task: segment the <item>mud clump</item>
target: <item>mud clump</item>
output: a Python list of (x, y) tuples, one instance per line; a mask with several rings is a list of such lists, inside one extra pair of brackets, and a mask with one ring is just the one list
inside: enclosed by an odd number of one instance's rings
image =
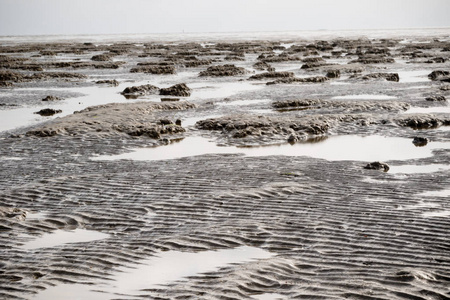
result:
[(429, 141), (429, 139), (428, 138), (420, 137), (414, 137), (412, 143), (417, 147), (422, 147), (427, 145)]
[(101, 55), (96, 55), (91, 58), (92, 61), (111, 61), (113, 56), (108, 54), (99, 54)]
[(285, 100), (273, 102), (272, 106), (276, 109), (281, 111), (285, 111), (294, 110), (298, 108), (319, 109), (340, 109), (347, 112), (361, 112), (385, 110), (386, 111), (404, 111), (410, 108), (409, 104), (405, 102), (393, 101), (372, 101), (368, 100), (364, 101), (338, 101), (336, 100), (330, 101), (318, 99), (295, 99), (293, 100)]
[(15, 82), (20, 82), (24, 80), (25, 76), (20, 73), (16, 72), (8, 71), (0, 71), (0, 82), (10, 81)]
[(445, 116), (439, 117), (433, 115), (423, 114), (419, 114), (410, 116), (399, 119), (396, 120), (399, 125), (405, 127), (410, 127), (414, 129), (430, 129), (439, 127), (443, 125), (447, 126), (450, 125), (450, 118)]
[(329, 118), (324, 118), (313, 116), (299, 118), (279, 117), (269, 117), (246, 115), (235, 115), (198, 121), (195, 126), (199, 129), (203, 130), (220, 131), (230, 138), (237, 139), (244, 139), (242, 138), (261, 140), (281, 140), (286, 141), (290, 135), (294, 135), (298, 140), (303, 139), (310, 135), (321, 135), (325, 134), (337, 119)]
[(143, 96), (147, 95), (158, 94), (160, 90), (160, 88), (150, 84), (146, 84), (148, 85), (134, 86), (125, 88), (121, 93), (122, 95), (127, 96)]
[(269, 78), (294, 78), (294, 73), (292, 72), (264, 72), (266, 73), (257, 74), (250, 77), (249, 80), (261, 80)]
[(325, 62), (317, 61), (319, 62), (310, 62), (306, 63), (301, 66), (301, 69), (305, 69), (307, 70), (311, 69), (315, 69), (326, 66), (330, 66), (333, 65)]
[(164, 95), (182, 97), (188, 97), (191, 95), (191, 91), (193, 91), (184, 83), (179, 83), (181, 84), (177, 84), (168, 88), (164, 88), (160, 89), (160, 95)]
[[(368, 74), (361, 77), (362, 80), (379, 79), (384, 79), (388, 81), (399, 82), (400, 78), (398, 73), (370, 73), (372, 74)], [(353, 78), (355, 78), (354, 76)]]
[(118, 81), (114, 79), (115, 80), (101, 80), (94, 82), (97, 84), (105, 84), (113, 86), (118, 86), (119, 84), (119, 82)]
[(437, 81), (450, 82), (450, 72), (448, 71), (437, 70), (432, 72), (428, 75), (428, 78), (433, 81)]
[(63, 111), (61, 110), (46, 108), (47, 109), (43, 109), (37, 112), (34, 113), (37, 114), (38, 114), (42, 116), (51, 116), (55, 114), (60, 113)]
[(274, 68), (269, 64), (268, 63), (263, 61), (256, 62), (253, 66), (254, 69), (263, 71), (264, 70), (268, 71), (269, 72), (275, 72), (275, 68)]
[(329, 80), (329, 78), (324, 76), (314, 76), (316, 77), (298, 78), (297, 77), (291, 78), (284, 78), (278, 79), (274, 81), (268, 82), (266, 83), (267, 85), (282, 84), (303, 83), (321, 83), (325, 82)]
[(439, 95), (433, 95), (435, 96), (430, 96), (425, 98), (426, 101), (435, 102), (441, 102), (446, 101), (446, 100), (445, 96)]
[(370, 56), (362, 56), (355, 60), (348, 62), (351, 63), (370, 64), (386, 64), (395, 63), (395, 61), (394, 59), (390, 57)]
[(176, 74), (176, 70), (174, 66), (172, 65), (160, 65), (156, 66), (144, 66), (133, 68), (129, 71), (132, 73), (147, 73), (160, 75), (163, 74)]
[(239, 67), (234, 66), (236, 65), (227, 64), (226, 65), (218, 66), (214, 66), (208, 67), (206, 71), (203, 71), (199, 73), (200, 78), (201, 77), (208, 76), (213, 76), (217, 77), (222, 76), (233, 76), (244, 75), (248, 72), (245, 68)]
[(42, 99), (42, 101), (58, 101), (63, 99), (56, 96), (50, 95)]
[(329, 78), (339, 78), (341, 74), (340, 70), (328, 70), (326, 74), (326, 77)]
[(388, 164), (381, 162), (374, 162), (367, 164), (364, 168), (364, 169), (377, 170), (383, 170), (384, 172), (388, 172), (390, 168)]

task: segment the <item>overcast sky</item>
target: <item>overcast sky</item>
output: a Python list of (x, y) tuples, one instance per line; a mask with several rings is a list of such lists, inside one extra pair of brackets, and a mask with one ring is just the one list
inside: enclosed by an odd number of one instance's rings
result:
[(222, 0), (218, 1), (214, 0), (0, 0), (0, 36), (11, 35), (86, 34), (166, 33), (189, 32), (278, 31), (307, 30), (374, 29), (403, 28), (429, 28), (450, 27), (450, 0)]

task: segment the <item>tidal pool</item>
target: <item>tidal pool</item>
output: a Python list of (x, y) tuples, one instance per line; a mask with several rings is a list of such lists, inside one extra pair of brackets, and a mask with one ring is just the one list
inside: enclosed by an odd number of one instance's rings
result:
[(395, 137), (371, 136), (364, 137), (353, 135), (345, 136), (334, 136), (324, 139), (323, 141), (312, 143), (305, 142), (292, 145), (288, 143), (277, 145), (250, 147), (219, 146), (205, 138), (201, 137), (188, 137), (180, 141), (173, 142), (168, 145), (155, 147), (134, 149), (130, 152), (118, 155), (92, 157), (91, 160), (116, 160), (123, 159), (148, 161), (149, 160), (162, 160), (210, 154), (242, 154), (251, 157), (276, 155), (289, 156), (305, 156), (336, 161), (363, 161), (367, 162), (378, 161), (401, 160), (416, 159), (430, 157), (434, 149), (449, 148), (450, 143), (434, 142), (429, 144), (425, 147), (416, 147), (412, 144), (411, 139)]
[(396, 99), (398, 98), (394, 96), (382, 95), (362, 94), (358, 95), (352, 95), (336, 96), (331, 98), (331, 99), (340, 100), (389, 100)]
[(76, 229), (72, 231), (58, 230), (51, 233), (45, 234), (24, 244), (20, 248), (29, 250), (34, 249), (42, 248), (59, 246), (64, 244), (75, 243), (88, 242), (108, 238), (109, 235), (100, 232), (82, 229)]
[(43, 291), (31, 299), (39, 300), (50, 299), (89, 299), (98, 300), (119, 298), (119, 295), (125, 295), (133, 297), (139, 297), (140, 291), (144, 289), (157, 288), (167, 284), (182, 280), (190, 276), (199, 275), (208, 272), (216, 271), (220, 268), (232, 264), (240, 264), (257, 260), (271, 258), (274, 254), (259, 248), (244, 246), (232, 249), (224, 249), (216, 251), (190, 252), (168, 251), (159, 253), (155, 256), (132, 266), (120, 268), (112, 278), (112, 281), (104, 282), (99, 282), (96, 286), (82, 285), (62, 285), (51, 287)]
[(399, 166), (391, 165), (389, 170), (388, 173), (393, 174), (406, 174), (427, 173), (432, 173), (442, 171), (450, 170), (450, 165), (436, 164), (432, 164), (428, 165), (401, 165)]

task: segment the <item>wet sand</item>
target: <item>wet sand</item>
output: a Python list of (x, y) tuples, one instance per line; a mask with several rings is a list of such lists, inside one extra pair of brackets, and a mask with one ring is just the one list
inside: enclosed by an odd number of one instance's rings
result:
[[(450, 32), (438, 35), (365, 38), (267, 40), (180, 42), (92, 42), (5, 43), (0, 48), (0, 298), (13, 299), (289, 299), (450, 299), (450, 209), (448, 205), (450, 183), (449, 84)], [(389, 165), (387, 172), (363, 168), (376, 160)], [(47, 108), (62, 112), (42, 117), (34, 113)], [(134, 93), (121, 94), (129, 86)]]

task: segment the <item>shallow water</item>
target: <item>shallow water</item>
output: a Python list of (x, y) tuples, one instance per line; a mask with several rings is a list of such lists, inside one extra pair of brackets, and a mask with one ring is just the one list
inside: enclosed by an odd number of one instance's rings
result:
[(410, 83), (423, 82), (427, 82), (431, 80), (428, 78), (428, 74), (432, 72), (428, 70), (415, 70), (413, 71), (401, 71), (395, 72), (399, 74), (399, 82), (402, 83)]
[[(0, 110), (0, 132), (13, 130), (21, 127), (34, 125), (57, 118), (66, 116), (91, 106), (102, 105), (109, 103), (126, 103), (144, 101), (160, 102), (161, 95), (149, 95), (132, 99), (128, 99), (119, 93), (126, 87), (148, 84), (155, 84), (161, 87), (168, 87), (172, 84), (164, 84), (146, 81), (140, 82), (122, 82), (119, 86), (115, 87), (98, 86), (77, 88), (53, 88), (45, 89), (41, 88), (17, 89), (15, 90), (26, 90), (31, 92), (45, 90), (50, 96), (54, 91), (63, 92), (70, 92), (83, 93), (84, 96), (45, 103), (45, 106), (41, 103), (7, 110)], [(181, 97), (185, 100), (204, 100), (221, 98), (225, 98), (243, 92), (261, 89), (265, 86), (252, 83), (243, 82), (206, 83), (205, 82), (188, 84), (193, 89), (191, 97)], [(43, 117), (34, 113), (44, 108), (62, 109), (62, 112), (49, 117)], [(196, 73), (188, 73), (192, 75)]]
[(436, 211), (424, 212), (422, 215), (427, 218), (434, 217), (441, 217), (445, 218), (450, 216), (450, 210), (444, 210), (440, 211)]
[[(244, 246), (232, 249), (224, 249), (216, 251), (190, 252), (182, 252), (174, 251), (160, 252), (156, 256), (129, 267), (120, 268), (112, 278), (113, 281), (108, 283), (100, 283), (93, 287), (86, 285), (60, 285), (49, 288), (32, 298), (37, 300), (44, 299), (91, 299), (98, 300), (109, 299), (117, 297), (112, 295), (133, 295), (138, 296), (140, 290), (145, 289), (156, 288), (166, 284), (181, 280), (190, 276), (199, 275), (203, 273), (216, 271), (220, 268), (232, 264), (240, 264), (257, 260), (271, 258), (273, 254), (259, 248)], [(74, 298), (65, 298), (66, 294), (70, 294)]]
[(20, 248), (29, 250), (34, 249), (59, 246), (65, 244), (71, 243), (75, 243), (88, 242), (108, 238), (109, 235), (100, 232), (82, 229), (76, 229), (72, 231), (57, 230), (51, 233), (45, 234), (24, 244)]
[(278, 294), (274, 293), (267, 293), (259, 295), (258, 295), (251, 297), (258, 300), (272, 300), (285, 299), (283, 295)]
[(243, 154), (249, 156), (266, 156), (273, 155), (296, 156), (306, 156), (334, 161), (342, 161), (346, 160), (361, 161), (376, 161), (403, 160), (423, 158), (432, 156), (432, 150), (437, 149), (450, 147), (450, 143), (431, 143), (425, 147), (415, 147), (412, 143), (410, 139), (392, 137), (372, 136), (364, 137), (353, 135), (346, 136), (334, 136), (317, 143), (303, 143), (274, 145), (270, 146), (248, 147), (234, 147), (219, 146), (205, 138), (201, 137), (189, 137), (177, 142), (174, 142), (166, 146), (135, 149), (131, 152), (118, 155), (92, 157), (91, 160), (117, 160), (121, 159), (140, 160), (160, 160), (173, 159), (208, 154)]
[(431, 165), (410, 165), (390, 166), (390, 169), (388, 173), (393, 174), (406, 174), (425, 173), (431, 173), (443, 171), (450, 170), (450, 165), (437, 164), (433, 164)]
[(434, 197), (446, 197), (450, 196), (450, 189), (445, 189), (443, 190), (433, 191), (429, 191), (418, 194), (419, 196)]
[(450, 106), (438, 106), (434, 107), (429, 107), (425, 108), (419, 107), (412, 107), (403, 113), (408, 114), (414, 114), (419, 113), (423, 114), (442, 113), (450, 113)]
[(159, 253), (156, 257), (150, 258), (131, 268), (122, 268), (119, 273), (112, 278), (115, 282), (113, 290), (122, 293), (131, 293), (136, 292), (141, 289), (152, 288), (179, 280), (187, 277), (217, 270), (221, 267), (231, 264), (238, 264), (260, 259), (272, 258), (273, 254), (261, 249), (253, 247), (243, 246), (232, 249), (226, 249), (215, 251), (206, 251), (193, 253), (189, 252), (168, 251)]
[(390, 100), (398, 98), (394, 96), (382, 95), (376, 95), (366, 94), (362, 94), (360, 95), (354, 95), (336, 96), (331, 98), (331, 99), (342, 100)]

